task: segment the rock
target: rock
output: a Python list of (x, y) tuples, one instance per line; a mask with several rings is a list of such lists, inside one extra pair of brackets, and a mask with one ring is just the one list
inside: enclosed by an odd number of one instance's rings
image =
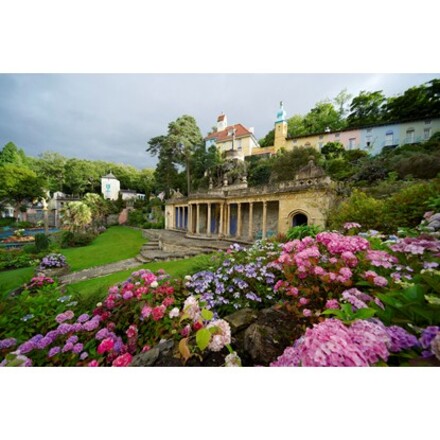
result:
[(153, 366), (161, 355), (168, 354), (174, 347), (174, 340), (168, 340), (154, 347), (148, 351), (140, 354), (136, 355), (133, 359), (131, 366)]
[(246, 331), (244, 337), (244, 349), (255, 364), (268, 365), (271, 361), (277, 357), (283, 352), (283, 348), (281, 347), (279, 338), (275, 329), (267, 326), (254, 323)]
[(258, 312), (249, 308), (245, 308), (223, 318), (230, 324), (231, 328), (231, 334), (234, 334), (247, 327), (255, 321), (258, 317)]
[(430, 218), (430, 223), (426, 226), (431, 229), (436, 230), (440, 229), (440, 220), (434, 220), (433, 222)]
[(431, 216), (430, 216), (428, 220), (429, 222), (430, 223), (434, 221), (440, 221), (440, 213), (436, 213)]

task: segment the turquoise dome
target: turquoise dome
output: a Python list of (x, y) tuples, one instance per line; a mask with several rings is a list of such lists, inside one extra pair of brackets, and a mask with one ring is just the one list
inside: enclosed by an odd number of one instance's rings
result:
[(286, 111), (284, 110), (282, 100), (280, 103), (280, 107), (277, 113), (277, 116), (276, 123), (281, 122), (287, 121), (286, 120)]

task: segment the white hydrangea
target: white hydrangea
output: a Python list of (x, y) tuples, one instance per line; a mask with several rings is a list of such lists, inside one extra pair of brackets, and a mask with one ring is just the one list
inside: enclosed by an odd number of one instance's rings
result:
[(216, 331), (213, 335), (210, 343), (208, 346), (209, 349), (213, 351), (221, 351), (225, 345), (230, 344), (231, 340), (231, 330), (229, 324), (225, 320), (219, 319), (210, 322), (207, 326), (208, 329), (216, 326)]

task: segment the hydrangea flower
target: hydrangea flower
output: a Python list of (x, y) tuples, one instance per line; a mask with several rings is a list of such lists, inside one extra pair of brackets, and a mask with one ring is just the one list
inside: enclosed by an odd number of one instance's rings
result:
[(221, 351), (225, 345), (230, 344), (231, 340), (231, 330), (229, 325), (226, 320), (218, 319), (219, 320), (214, 320), (209, 323), (206, 328), (209, 329), (214, 327), (216, 328), (215, 332), (212, 336), (211, 340), (208, 347), (211, 351)]

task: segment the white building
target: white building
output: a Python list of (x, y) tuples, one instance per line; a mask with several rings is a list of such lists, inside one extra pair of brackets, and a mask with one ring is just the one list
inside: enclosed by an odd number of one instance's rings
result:
[(105, 199), (117, 200), (119, 195), (120, 189), (120, 181), (110, 172), (108, 175), (101, 177), (101, 191)]

